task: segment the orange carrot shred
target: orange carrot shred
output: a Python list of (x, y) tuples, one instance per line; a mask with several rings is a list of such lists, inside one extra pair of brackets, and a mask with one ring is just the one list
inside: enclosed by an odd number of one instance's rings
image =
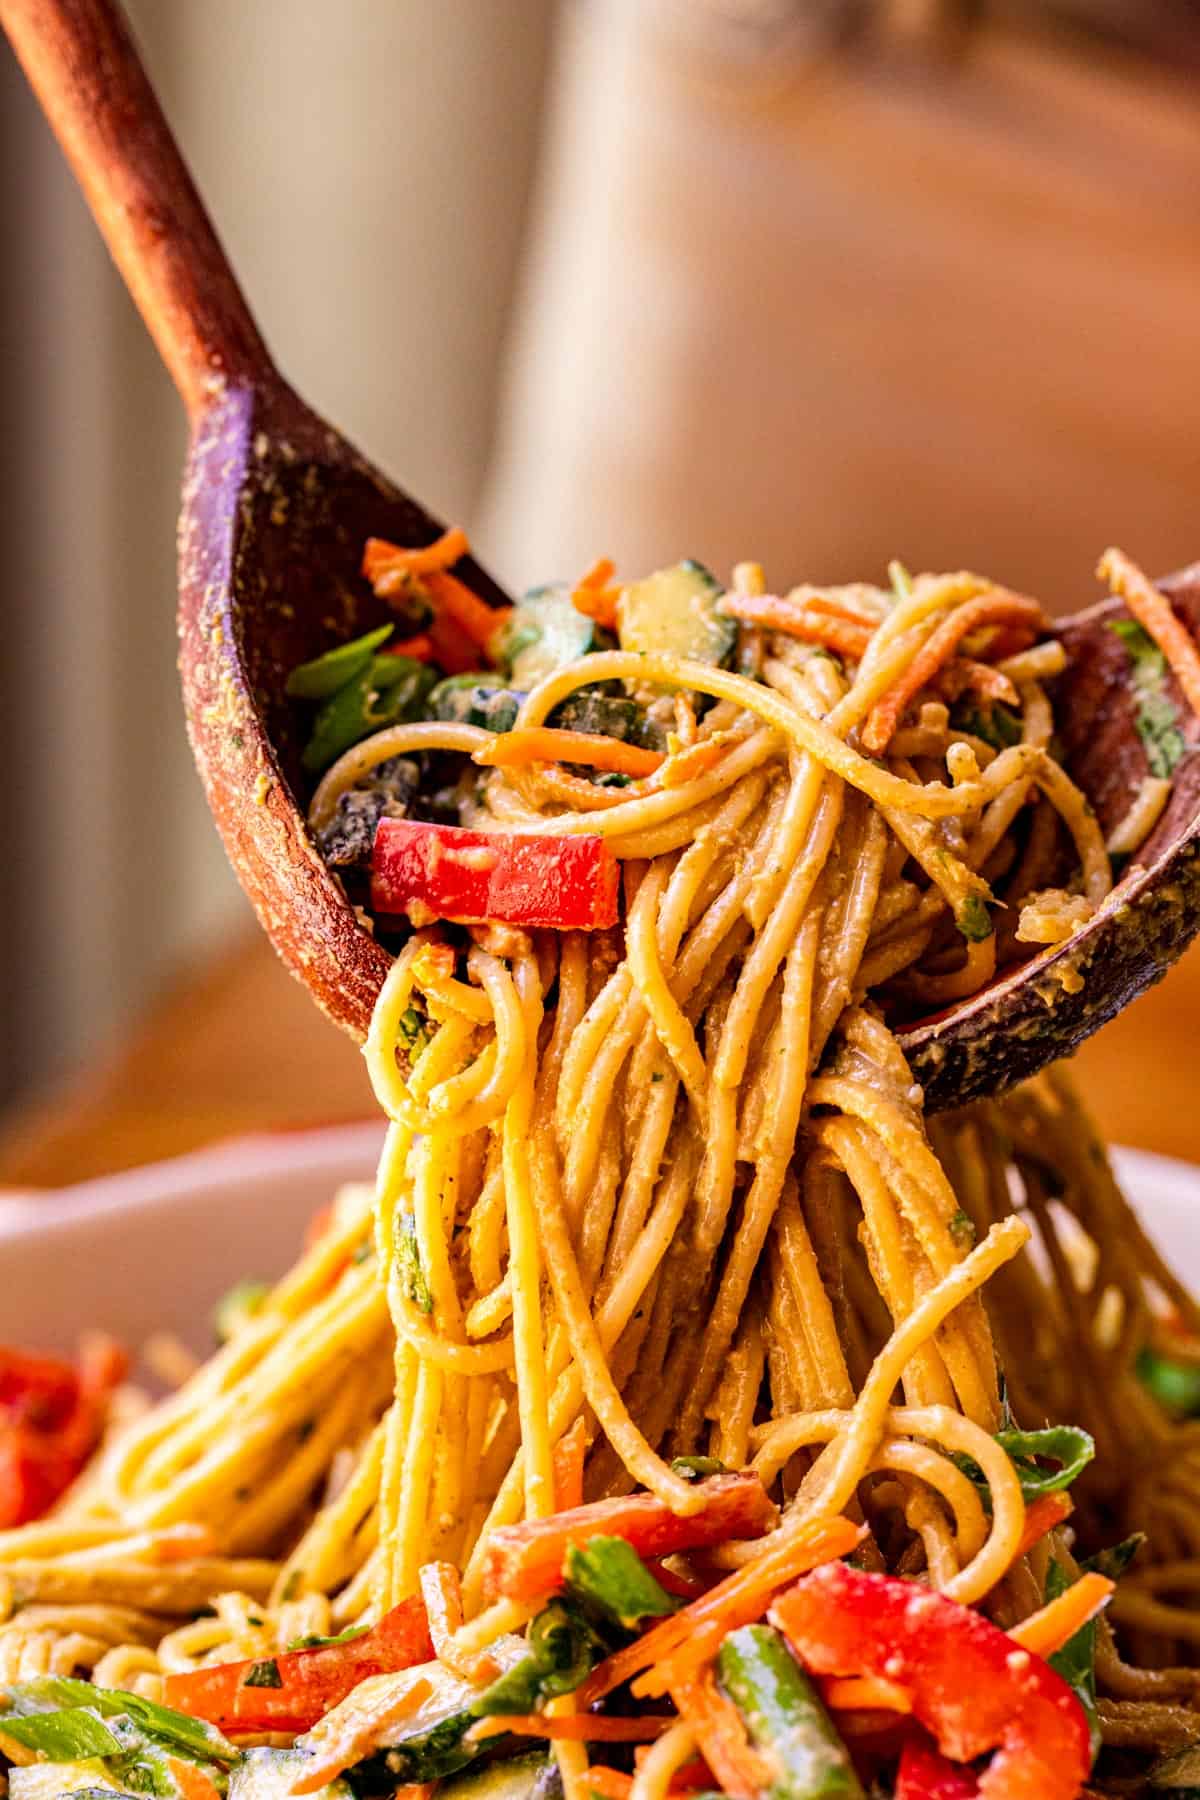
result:
[(626, 1773), (604, 1765), (589, 1765), (584, 1775), (584, 1784), (605, 1800), (626, 1800), (632, 1788), (634, 1778)]
[(582, 1416), (556, 1442), (553, 1449), (553, 1474), (556, 1512), (569, 1510), (583, 1505), (583, 1475), (587, 1446), (586, 1422)]
[(1020, 1648), (1042, 1657), (1048, 1657), (1060, 1648), (1106, 1604), (1115, 1587), (1113, 1580), (1089, 1571), (1062, 1594), (1009, 1631), (1008, 1635)]
[(690, 1680), (673, 1684), (671, 1693), (681, 1717), (693, 1726), (699, 1748), (721, 1787), (736, 1800), (752, 1800), (769, 1790), (772, 1784), (772, 1772), (763, 1757), (752, 1745), (739, 1710), (718, 1687), (712, 1669), (709, 1665)]
[(831, 1677), (821, 1683), (822, 1698), (827, 1706), (835, 1710), (864, 1710), (893, 1712), (907, 1714), (912, 1712), (912, 1699), (910, 1693), (900, 1684), (882, 1678), (861, 1676), (857, 1677)]
[(423, 583), (440, 616), (457, 626), (473, 646), (483, 650), (511, 612), (512, 608), (495, 608), (490, 606), (462, 582), (450, 574), (435, 572), (427, 575)]
[(433, 660), (435, 650), (431, 639), (425, 632), (387, 646), (383, 653), (392, 655), (405, 656), (417, 661), (426, 662)]
[(947, 664), (935, 679), (938, 690), (946, 700), (953, 702), (962, 692), (971, 691), (990, 701), (999, 701), (1009, 705), (1018, 705), (1019, 699), (1016, 688), (1008, 676), (994, 666), (968, 658), (956, 657)]
[(874, 626), (776, 596), (727, 593), (722, 600), (720, 610), (744, 622), (776, 631), (831, 650), (857, 661), (863, 656), (873, 634)]
[(461, 528), (453, 526), (428, 545), (416, 548), (405, 548), (379, 538), (367, 538), (362, 563), (362, 573), (374, 585), (387, 575), (420, 576), (446, 570), (468, 553), (470, 544)]
[(598, 560), (576, 585), (572, 592), (572, 602), (577, 610), (592, 618), (605, 629), (614, 630), (617, 624), (617, 602), (621, 591), (619, 585), (613, 585), (612, 579), (615, 574), (615, 564), (611, 558), (605, 557)]
[(1064, 1491), (1043, 1495), (1033, 1502), (1027, 1509), (1021, 1538), (1013, 1558), (1014, 1562), (1024, 1555), (1050, 1531), (1067, 1519), (1074, 1509), (1070, 1495)]
[(872, 754), (884, 752), (909, 703), (921, 689), (929, 684), (953, 655), (962, 639), (986, 625), (1019, 622), (1044, 630), (1048, 624), (1038, 602), (1001, 590), (995, 590), (960, 604), (933, 631), (906, 668), (872, 708), (862, 732), (863, 747)]
[(574, 732), (547, 727), (523, 727), (496, 735), (493, 740), (474, 753), (473, 760), (486, 767), (520, 767), (532, 762), (566, 762), (629, 775), (638, 778), (652, 775), (666, 761), (662, 754), (605, 735)]
[(1191, 635), (1177, 617), (1169, 600), (1122, 551), (1111, 547), (1103, 554), (1096, 572), (1125, 603), (1132, 616), (1140, 623), (1162, 652), (1178, 681), (1188, 705), (1194, 713), (1200, 714), (1200, 653)]
[(639, 1672), (666, 1661), (686, 1645), (689, 1649), (702, 1628), (712, 1626), (717, 1645), (727, 1632), (760, 1619), (777, 1590), (824, 1562), (842, 1557), (855, 1548), (865, 1532), (842, 1517), (809, 1521), (794, 1530), (781, 1530), (755, 1559), (713, 1587), (709, 1592), (654, 1627), (598, 1665), (579, 1690), (579, 1706), (587, 1706)]
[(706, 773), (718, 764), (730, 746), (725, 737), (715, 737), (691, 745), (669, 756), (661, 770), (660, 781), (664, 788), (677, 787)]

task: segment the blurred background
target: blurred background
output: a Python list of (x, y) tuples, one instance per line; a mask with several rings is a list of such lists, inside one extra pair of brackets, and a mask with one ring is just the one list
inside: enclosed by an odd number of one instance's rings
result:
[[(918, 567), (974, 565), (1067, 609), (1089, 598), (1096, 554), (1114, 539), (1159, 573), (1200, 556), (1200, 7), (1187, 0), (372, 0), (130, 0), (147, 63), (270, 344), (296, 387), (438, 513), (465, 524), (487, 562), (516, 587), (578, 570), (604, 551), (630, 571), (689, 553), (720, 568), (753, 555), (776, 581), (877, 576), (893, 554)], [(185, 441), (180, 409), (10, 54), (0, 53), (0, 595), (0, 749), (6, 774), (6, 847), (0, 859), (0, 1180), (64, 1182), (256, 1125), (353, 1117), (371, 1110), (359, 1059), (277, 967), (226, 867), (189, 762), (174, 667), (174, 522)], [(1104, 1125), (1127, 1140), (1200, 1157), (1184, 1040), (1200, 980), (1195, 958), (1080, 1059)]]

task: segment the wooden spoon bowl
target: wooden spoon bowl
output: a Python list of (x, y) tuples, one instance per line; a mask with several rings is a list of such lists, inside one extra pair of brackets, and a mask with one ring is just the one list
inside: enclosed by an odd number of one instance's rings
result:
[[(358, 574), (365, 539), (373, 534), (406, 545), (428, 542), (442, 528), (278, 381), (230, 391), (203, 411), (194, 431), (185, 480), (179, 549), (180, 664), (190, 741), (207, 797), (233, 867), (279, 954), (335, 1022), (362, 1038), (391, 958), (362, 926), (310, 837), (298, 799), (310, 785), (299, 764), (304, 738), (299, 708), (283, 693), (287, 673), (303, 661), (392, 617)], [(500, 604), (503, 592), (476, 565), (459, 565), (475, 591)]]
[[(1098, 913), (1065, 943), (1042, 951), (974, 996), (902, 1032), (901, 1041), (931, 1110), (952, 1107), (1003, 1090), (1078, 1048), (1083, 1041), (1167, 972), (1200, 929), (1200, 725), (1170, 674), (1165, 684), (1186, 744), (1164, 812)], [(1120, 601), (1106, 600), (1058, 622), (1057, 631), (1067, 650), (1068, 665), (1055, 684), (1055, 719), (1063, 764), (1092, 804), (1105, 837), (1125, 817), (1150, 769), (1136, 719), (1137, 704), (1127, 652), (1111, 624), (1127, 615)], [(1200, 639), (1200, 563), (1158, 583), (1193, 636)]]
[[(333, 1021), (362, 1039), (390, 960), (359, 920), (310, 839), (301, 807), (298, 718), (283, 689), (290, 668), (389, 616), (358, 574), (364, 541), (373, 534), (406, 546), (428, 543), (442, 527), (291, 392), (271, 361), (156, 102), (123, 19), (111, 0), (0, 0), (0, 17), (187, 407), (192, 431), (180, 529), (179, 616), (182, 679), (190, 737), (209, 803), (235, 871), (277, 951)], [(1200, 876), (1195, 855), (1200, 815), (1200, 759), (1188, 752), (1165, 815), (1110, 902), (1081, 932), (945, 1014), (910, 1027), (901, 1038), (932, 1107), (952, 1106), (1004, 1087), (1068, 1052), (1165, 971), (1200, 927)], [(1106, 831), (1124, 815), (1146, 772), (1125, 651), (1107, 625), (1120, 608), (1107, 602), (1061, 624), (1072, 662), (1058, 684), (1057, 711), (1066, 764), (1091, 800)], [(1163, 584), (1194, 631), (1200, 623), (1200, 565)], [(493, 604), (508, 598), (483, 570), (470, 562), (458, 572)]]
[[(372, 534), (406, 545), (428, 542), (442, 526), (294, 394), (271, 360), (158, 105), (123, 17), (111, 0), (0, 0), (0, 18), (185, 404), (192, 430), (179, 531), (180, 665), (190, 740), (208, 801), (234, 869), (279, 954), (332, 1019), (361, 1038), (390, 959), (363, 928), (309, 837), (297, 798), (303, 791), (295, 709), (282, 692), (288, 670), (329, 647), (331, 636), (354, 636), (390, 616), (358, 574), (365, 539)], [(485, 572), (468, 561), (459, 572), (488, 601), (506, 604), (507, 596)]]

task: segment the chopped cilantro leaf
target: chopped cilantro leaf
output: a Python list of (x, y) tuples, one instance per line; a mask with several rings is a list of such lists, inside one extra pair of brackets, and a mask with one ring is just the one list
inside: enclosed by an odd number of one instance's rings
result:
[(1167, 666), (1165, 656), (1139, 622), (1132, 619), (1119, 619), (1110, 622), (1109, 628), (1124, 645), (1131, 667), (1136, 726), (1146, 752), (1148, 766), (1152, 775), (1161, 778), (1169, 778), (1180, 761), (1186, 748), (1175, 708), (1165, 689)]
[(956, 917), (957, 927), (962, 936), (971, 942), (983, 941), (992, 935), (993, 927), (986, 905), (979, 894), (974, 893), (967, 896), (959, 908)]
[(283, 1684), (277, 1662), (271, 1658), (253, 1662), (244, 1678), (242, 1686), (260, 1688), (280, 1688)]
[(432, 1296), (421, 1260), (413, 1214), (399, 1213), (396, 1222), (396, 1267), (402, 1289), (417, 1308), (428, 1315), (432, 1310)]

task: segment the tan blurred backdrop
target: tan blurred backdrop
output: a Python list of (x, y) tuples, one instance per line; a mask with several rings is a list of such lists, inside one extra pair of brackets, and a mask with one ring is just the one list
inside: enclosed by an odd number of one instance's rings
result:
[[(137, 0), (134, 12), (154, 75), (271, 343), (298, 386), (434, 507), (465, 522), (496, 569), (517, 584), (572, 570), (606, 550), (632, 568), (687, 552), (721, 565), (754, 554), (780, 577), (873, 574), (895, 553), (917, 566), (974, 563), (1066, 606), (1088, 597), (1095, 554), (1113, 538), (1157, 571), (1199, 555), (1200, 27), (1191, 4), (1083, 0), (1062, 8), (818, 0), (353, 0)], [(115, 1042), (173, 971), (185, 981), (138, 1061), (92, 1067), (90, 1094), (120, 1095), (125, 1123), (107, 1126), (109, 1165), (267, 1117), (335, 1117), (367, 1106), (357, 1059), (287, 986), (261, 946), (237, 947), (246, 922), (189, 769), (172, 669), (172, 528), (183, 438), (173, 399), (12, 66), (0, 69), (0, 341), (4, 352), (0, 572), (5, 622), (0, 727), (10, 800), (4, 882), (4, 1080), (9, 1094), (81, 1065)], [(1093, 1077), (1110, 1125), (1136, 1137), (1117, 1074), (1122, 1043), (1157, 1057), (1172, 1116), (1189, 1098), (1146, 1001)], [(54, 1177), (85, 1154), (64, 1139)], [(152, 1106), (161, 1125), (133, 1143)]]

